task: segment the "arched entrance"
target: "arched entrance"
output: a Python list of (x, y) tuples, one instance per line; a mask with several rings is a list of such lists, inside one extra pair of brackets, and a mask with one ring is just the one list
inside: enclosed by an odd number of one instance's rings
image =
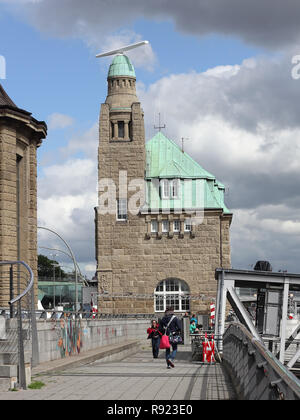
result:
[(167, 278), (159, 283), (156, 288), (154, 294), (154, 306), (155, 312), (164, 312), (167, 307), (173, 307), (175, 312), (185, 312), (190, 310), (190, 291), (189, 287), (185, 281), (175, 278)]

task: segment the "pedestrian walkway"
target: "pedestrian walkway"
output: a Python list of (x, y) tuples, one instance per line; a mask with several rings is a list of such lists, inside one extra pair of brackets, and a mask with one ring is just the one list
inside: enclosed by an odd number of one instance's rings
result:
[(10, 391), (0, 393), (0, 400), (100, 400), (113, 401), (130, 400), (134, 401), (143, 400), (224, 400), (235, 399), (234, 391), (221, 364), (209, 365), (191, 361), (191, 351), (190, 346), (179, 346), (174, 369), (167, 369), (163, 350), (157, 359), (153, 359), (150, 347), (144, 346), (137, 352), (119, 361), (104, 361), (98, 360), (80, 366), (64, 369), (50, 370), (34, 375), (32, 381), (42, 381), (45, 385), (41, 389), (35, 390), (28, 389), (14, 392)]

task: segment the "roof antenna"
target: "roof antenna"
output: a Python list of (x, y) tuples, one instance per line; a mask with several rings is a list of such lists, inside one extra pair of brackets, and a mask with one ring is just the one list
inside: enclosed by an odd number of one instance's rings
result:
[(184, 140), (189, 140), (189, 138), (185, 138), (183, 137), (181, 138), (182, 144), (182, 153), (184, 153)]
[(166, 127), (165, 124), (162, 126), (161, 125), (160, 112), (158, 113), (159, 117), (159, 125), (156, 127), (154, 124), (154, 129), (158, 129), (159, 131), (160, 132), (162, 128), (165, 128)]
[(100, 58), (103, 57), (117, 54), (121, 54), (121, 55), (126, 51), (133, 49), (146, 44), (149, 44), (149, 41), (145, 40), (143, 41), (128, 45), (128, 46), (121, 47), (117, 49), (102, 53), (96, 55), (96, 58)]

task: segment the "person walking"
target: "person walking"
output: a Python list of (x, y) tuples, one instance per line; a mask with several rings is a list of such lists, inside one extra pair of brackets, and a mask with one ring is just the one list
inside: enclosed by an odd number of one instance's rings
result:
[[(169, 337), (179, 335), (181, 331), (181, 327), (180, 323), (178, 319), (174, 314), (174, 309), (171, 307), (166, 309), (165, 314), (159, 324), (159, 329), (162, 334), (166, 333)], [(177, 348), (178, 344), (172, 340), (170, 340), (170, 344), (172, 348), (172, 353), (171, 348), (167, 348), (165, 355), (166, 360), (168, 369), (175, 367), (174, 362), (175, 357), (177, 352)]]
[(161, 333), (159, 330), (159, 326), (157, 321), (156, 320), (152, 320), (151, 323), (151, 327), (147, 328), (148, 338), (152, 340), (152, 348), (153, 358), (158, 358), (159, 350), (160, 343)]

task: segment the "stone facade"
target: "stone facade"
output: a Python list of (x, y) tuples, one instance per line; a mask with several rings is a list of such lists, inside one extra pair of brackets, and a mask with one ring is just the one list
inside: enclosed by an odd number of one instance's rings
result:
[[(20, 109), (11, 101), (0, 85), (0, 261), (19, 260), (26, 262), (32, 269), (36, 280), (37, 278), (37, 168), (36, 149), (40, 146), (42, 139), (46, 137), (46, 124), (35, 120), (28, 112)], [(4, 266), (0, 280), (0, 306), (7, 307), (9, 299), (9, 279), (7, 275), (8, 267)], [(37, 294), (37, 281), (34, 289)]]
[[(184, 227), (185, 213), (177, 214), (173, 212), (166, 214), (159, 212), (149, 214), (141, 210), (137, 215), (128, 211), (127, 216), (124, 220), (118, 220), (116, 216), (118, 199), (123, 198), (129, 201), (136, 190), (131, 191), (130, 185), (133, 180), (145, 178), (146, 159), (145, 154), (145, 142), (143, 112), (135, 92), (135, 77), (108, 77), (108, 95), (105, 103), (101, 105), (99, 125), (98, 171), (99, 192), (99, 206), (95, 208), (96, 252), (99, 299), (98, 310), (103, 313), (154, 313), (157, 309), (153, 296), (159, 283), (167, 279), (176, 279), (188, 285), (190, 297), (190, 311), (207, 314), (211, 297), (215, 297), (216, 293), (215, 268), (220, 267), (230, 267), (230, 244), (229, 231), (232, 215), (226, 214), (220, 209), (205, 209), (202, 223), (192, 227), (191, 231), (185, 232)], [(179, 220), (180, 230), (176, 232), (171, 228), (169, 232), (163, 233), (162, 224), (164, 220), (168, 220), (171, 227), (174, 219)], [(110, 203), (112, 211), (105, 214), (100, 208), (106, 198), (105, 204)], [(157, 220), (158, 232), (151, 232), (151, 220)], [(111, 188), (102, 186), (105, 179), (111, 180)], [(117, 131), (120, 126), (122, 131), (120, 138)], [(125, 189), (120, 189), (120, 182), (125, 184)], [(126, 190), (127, 196), (122, 196)]]

